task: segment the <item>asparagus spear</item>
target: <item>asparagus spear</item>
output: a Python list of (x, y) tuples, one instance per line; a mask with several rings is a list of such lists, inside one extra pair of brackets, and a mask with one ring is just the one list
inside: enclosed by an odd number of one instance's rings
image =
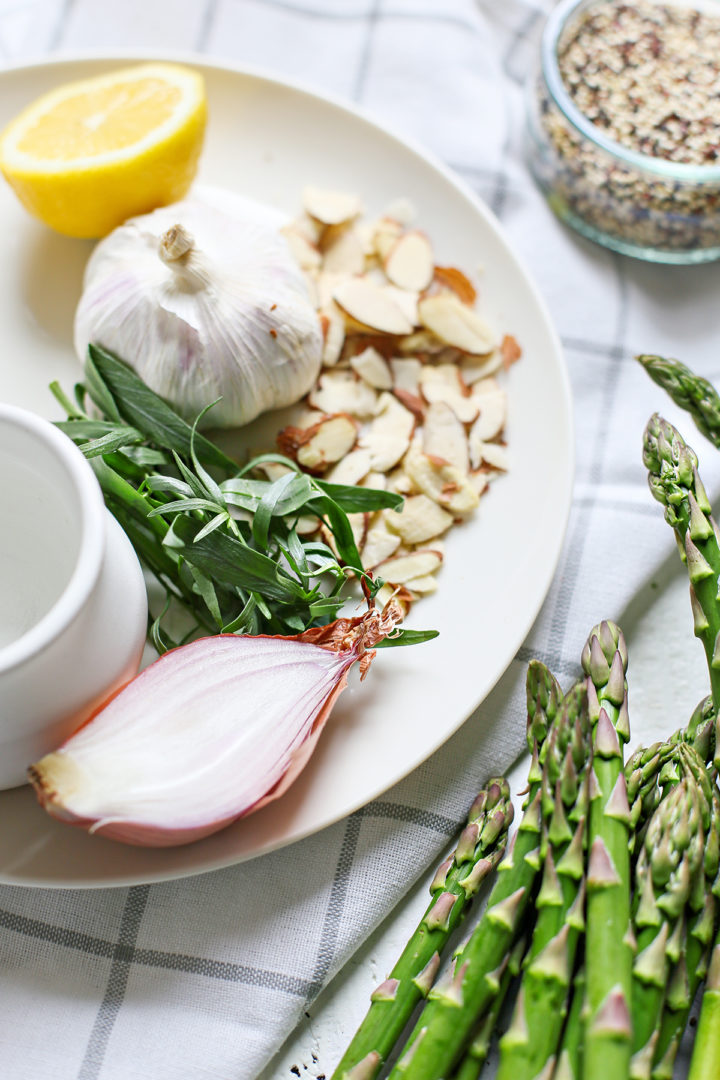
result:
[(665, 519), (675, 530), (679, 548), (688, 570), (695, 634), (703, 644), (708, 664), (713, 702), (716, 712), (720, 711), (720, 607), (717, 584), (720, 573), (720, 546), (717, 526), (711, 514), (711, 507), (697, 470), (697, 457), (671, 424), (655, 414), (648, 423), (644, 437), (643, 458), (649, 474), (649, 486), (654, 497), (665, 506)]
[[(711, 698), (705, 698), (697, 706), (686, 728), (677, 732), (666, 742), (636, 751), (628, 761), (626, 771), (635, 852), (647, 848), (648, 821), (672, 789), (682, 781), (696, 786), (703, 805), (702, 827), (707, 837), (704, 853), (705, 889), (693, 891), (693, 908), (701, 907), (698, 913), (689, 912), (668, 936), (665, 951), (669, 965), (673, 965), (654, 1051), (652, 1073), (653, 1080), (672, 1080), (674, 1063), (693, 999), (706, 970), (715, 917), (715, 891), (720, 892), (720, 881), (717, 876), (718, 858), (718, 832), (714, 823), (720, 820), (720, 799), (703, 762), (714, 753), (716, 719)], [(634, 1050), (639, 1051), (641, 1046), (637, 978), (633, 985)], [(650, 941), (652, 934), (639, 928), (636, 921), (639, 952)], [(667, 969), (659, 957), (662, 970), (657, 971), (655, 994), (664, 986)], [(713, 826), (708, 833), (708, 808), (712, 810)], [(647, 1040), (653, 1035), (646, 1023), (644, 1031)], [(642, 877), (642, 869), (635, 875)]]
[[(498, 869), (498, 877), (481, 920), (448, 976), (430, 991), (427, 1003), (409, 1039), (404, 1052), (390, 1074), (390, 1080), (438, 1080), (451, 1074), (471, 1040), (476, 1024), (497, 994), (503, 969), (533, 895), (541, 866), (540, 849), (543, 806), (542, 802), (540, 758), (548, 727), (542, 723), (538, 727), (530, 723), (527, 740), (535, 743), (529, 775), (529, 787), (525, 811), (507, 854)], [(542, 719), (549, 719), (548, 709), (540, 711)]]
[(581, 686), (563, 709), (574, 718), (574, 724), (557, 724), (547, 741), (543, 773), (543, 793), (550, 819), (544, 835), (545, 861), (543, 881), (536, 901), (537, 917), (512, 1023), (499, 1045), (501, 1053), (497, 1080), (529, 1080), (551, 1073), (561, 1036), (578, 942), (583, 929), (585, 828), (587, 815), (590, 748), (590, 727), (585, 686)]
[(427, 995), (440, 962), (440, 953), (484, 880), (500, 860), (505, 851), (507, 831), (512, 821), (513, 809), (507, 780), (500, 778), (491, 780), (487, 788), (479, 793), (469, 812), (467, 824), (453, 853), (439, 866), (430, 886), (432, 901), (388, 978), (372, 993), (370, 1008), (332, 1076), (372, 1080), (396, 1042), (418, 1001)]
[[(720, 989), (718, 973), (720, 934), (711, 945), (720, 888), (720, 839), (718, 833), (720, 825), (720, 794), (713, 784), (712, 793), (712, 819), (704, 856), (705, 879), (707, 887), (703, 907), (695, 919), (688, 936), (685, 964), (678, 963), (668, 994), (669, 1002), (672, 1007), (664, 1016), (656, 1050), (656, 1066), (653, 1071), (653, 1080), (664, 1080), (672, 1076), (672, 1069), (679, 1044), (700, 981), (707, 975), (700, 1020), (691, 1065), (689, 1080), (720, 1075), (720, 1046), (715, 1040), (712, 1029), (717, 1025), (716, 1003)], [(704, 1002), (709, 993), (707, 1010)]]
[(698, 428), (716, 447), (720, 448), (720, 396), (709, 381), (695, 374), (678, 360), (665, 358), (655, 355), (644, 354), (637, 356), (638, 360), (653, 380), (666, 391), (677, 405), (689, 412)]
[(664, 1010), (655, 1047), (652, 1080), (673, 1080), (675, 1061), (682, 1036), (687, 1024), (691, 1006), (700, 984), (707, 971), (711, 950), (715, 919), (716, 901), (713, 893), (707, 893), (703, 908), (680, 938), (678, 956), (673, 956), (668, 948), (669, 958), (675, 965), (669, 981)]
[(557, 1061), (552, 1080), (579, 1080), (582, 1067), (582, 1044), (583, 1030), (582, 1011), (584, 1006), (585, 988), (584, 966), (580, 964), (574, 978), (572, 994)]
[(592, 790), (589, 815), (586, 928), (586, 1005), (583, 1044), (583, 1077), (587, 1080), (626, 1080), (629, 1069), (631, 1039), (630, 1002), (632, 967), (632, 954), (629, 936), (630, 920), (629, 807), (624, 773), (622, 744), (629, 739), (626, 674), (627, 651), (623, 635), (617, 625), (604, 621), (591, 632), (582, 654), (583, 668), (588, 677), (588, 700), (593, 732)]
[(689, 770), (681, 781), (670, 789), (651, 819), (635, 869), (635, 898), (634, 927), (637, 937), (637, 951), (633, 968), (632, 1006), (633, 1028), (633, 1055), (630, 1068), (630, 1080), (649, 1080), (658, 1036), (669, 971), (668, 942), (687, 905), (696, 897), (704, 898), (703, 866), (705, 837), (710, 821), (710, 806)]
[(707, 1080), (720, 1076), (720, 932), (713, 949), (703, 995), (701, 1010), (696, 1033), (688, 1080)]
[(499, 989), (479, 1027), (461, 1063), (453, 1076), (453, 1080), (478, 1080), (489, 1054), (492, 1038), (509, 988), (514, 979), (519, 973), (527, 944), (527, 940), (523, 936), (513, 949), (501, 978)]
[[(453, 856), (441, 865), (432, 882), (433, 901), (385, 983), (374, 992), (369, 1010), (333, 1074), (332, 1080), (373, 1080), (398, 1039), (420, 997), (427, 995), (440, 962), (440, 952), (482, 880), (499, 858), (499, 848), (491, 859), (485, 856), (488, 846), (506, 832), (511, 820), (511, 806), (505, 780), (493, 782), (499, 790), (494, 793), (492, 813), (484, 827), (476, 821), (478, 800), (470, 811), (470, 821)], [(538, 769), (539, 750), (556, 715), (562, 696), (559, 685), (547, 668), (536, 660), (528, 666), (526, 686), (528, 716), (527, 727), (527, 743), (533, 754), (534, 769)], [(471, 852), (476, 861), (473, 869), (470, 864)]]

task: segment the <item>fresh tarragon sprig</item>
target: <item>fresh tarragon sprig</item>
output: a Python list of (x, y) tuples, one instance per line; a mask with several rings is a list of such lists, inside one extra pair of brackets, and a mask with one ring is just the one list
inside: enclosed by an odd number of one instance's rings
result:
[[(161, 586), (165, 601), (150, 628), (150, 637), (159, 652), (176, 643), (168, 638), (164, 618), (169, 608), (185, 617), (184, 639), (200, 633), (294, 634), (333, 621), (348, 597), (346, 585), (350, 576), (359, 578), (371, 598), (381, 583), (364, 572), (347, 514), (400, 508), (403, 498), (391, 492), (328, 483), (301, 472), (293, 461), (276, 454), (260, 455), (242, 467), (155, 394), (126, 363), (101, 348), (89, 346), (84, 383), (77, 384), (73, 401), (55, 383), (50, 388), (69, 416), (59, 427), (81, 448), (94, 470), (109, 508), (127, 534), (143, 564)], [(320, 519), (332, 534), (335, 548), (302, 536), (297, 523), (308, 514)], [(255, 469), (267, 461), (282, 463), (289, 471), (274, 482), (256, 478)], [(399, 630), (388, 639), (386, 644), (410, 644), (436, 636), (434, 632)]]

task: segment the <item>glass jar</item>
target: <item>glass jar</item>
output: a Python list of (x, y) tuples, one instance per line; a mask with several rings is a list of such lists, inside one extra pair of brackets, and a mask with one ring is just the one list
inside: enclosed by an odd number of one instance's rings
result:
[[(720, 259), (720, 165), (683, 164), (637, 152), (618, 143), (580, 111), (567, 90), (558, 66), (559, 51), (573, 34), (588, 8), (598, 6), (598, 0), (563, 0), (548, 18), (541, 40), (539, 70), (531, 77), (528, 89), (527, 146), (529, 166), (555, 214), (586, 237), (616, 251), (650, 261), (673, 264), (688, 264)], [(715, 14), (720, 14), (720, 5), (714, 3)]]

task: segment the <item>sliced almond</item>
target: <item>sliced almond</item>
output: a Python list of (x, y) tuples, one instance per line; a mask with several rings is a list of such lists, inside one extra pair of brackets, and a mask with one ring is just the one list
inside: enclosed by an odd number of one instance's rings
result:
[(366, 259), (366, 267), (368, 259), (374, 259), (376, 254), (374, 243), (374, 225), (365, 222), (354, 225), (354, 230), (363, 250), (363, 253)]
[(405, 390), (399, 389), (395, 389), (393, 392), (402, 405), (410, 411), (415, 417), (418, 423), (423, 423), (425, 416), (425, 404), (422, 398)]
[(283, 411), (283, 416), (286, 421), (286, 426), (290, 426), (303, 429), (310, 428), (325, 418), (325, 414), (319, 410), (312, 408), (305, 398), (289, 407), (287, 411)]
[(402, 586), (396, 586), (389, 583), (386, 583), (381, 586), (376, 595), (375, 600), (377, 606), (381, 611), (392, 600), (396, 603), (400, 604), (406, 615), (410, 610), (414, 598), (408, 590)]
[(356, 485), (366, 478), (370, 471), (371, 459), (370, 451), (363, 449), (354, 449), (334, 465), (325, 476), (326, 480), (333, 483), (347, 485)]
[(320, 222), (312, 217), (304, 211), (300, 211), (302, 212), (291, 222), (290, 226), (304, 235), (314, 244), (319, 247), (322, 238), (326, 227)]
[(485, 321), (472, 309), (463, 303), (454, 295), (442, 294), (435, 296), (429, 296), (421, 300), (418, 306), (418, 312), (421, 325), (432, 332), (438, 339), (467, 353), (478, 354), (489, 353), (497, 344), (497, 337)]
[(323, 239), (322, 252), (322, 263), (324, 271), (351, 275), (361, 274), (365, 268), (365, 253), (363, 245), (355, 229), (338, 226), (329, 226)]
[(406, 555), (396, 556), (386, 560), (377, 566), (377, 574), (386, 580), (395, 584), (403, 585), (414, 578), (419, 578), (436, 571), (442, 565), (442, 556), (431, 550), (419, 550)]
[(281, 227), (280, 231), (285, 238), (293, 258), (303, 270), (310, 270), (319, 268), (322, 263), (322, 256), (319, 249), (307, 236), (292, 225)]
[(367, 383), (376, 389), (385, 390), (392, 389), (393, 379), (391, 371), (386, 361), (374, 347), (369, 347), (350, 359), (350, 364), (354, 371)]
[(331, 301), (321, 309), (319, 315), (323, 338), (322, 363), (324, 367), (331, 367), (336, 365), (341, 355), (345, 339), (345, 320), (339, 308)]
[(428, 355), (433, 356), (443, 352), (448, 346), (427, 329), (417, 330), (401, 339), (398, 343), (398, 351), (404, 355)]
[(363, 479), (361, 482), (361, 486), (376, 490), (387, 490), (387, 476), (383, 473), (371, 470)]
[(470, 448), (471, 465), (474, 469), (479, 465), (482, 458), (482, 446), (486, 442), (497, 437), (502, 431), (506, 417), (506, 395), (504, 391), (499, 389), (494, 392), (473, 394), (479, 406), (479, 413), (469, 432), (468, 440)]
[(290, 467), (279, 462), (273, 462), (267, 461), (261, 463), (255, 467), (257, 471), (263, 473), (268, 481), (274, 482), (288, 473), (293, 471)]
[(357, 512), (355, 513), (349, 513), (347, 516), (358, 552), (362, 552), (366, 539), (369, 524), (370, 514), (366, 512)]
[(295, 530), (299, 536), (308, 536), (312, 535), (320, 530), (321, 523), (319, 519), (311, 515), (304, 515), (297, 519), (295, 526)]
[(444, 402), (438, 401), (428, 405), (423, 426), (422, 441), (424, 453), (431, 458), (442, 459), (454, 466), (463, 474), (467, 474), (469, 466), (468, 441), (463, 425), (452, 408)]
[(435, 502), (423, 494), (407, 497), (401, 511), (387, 516), (387, 527), (398, 535), (404, 543), (412, 545), (426, 542), (444, 533), (452, 524), (454, 518)]
[(378, 516), (378, 520), (371, 525), (367, 532), (362, 553), (362, 564), (365, 569), (372, 570), (380, 563), (394, 554), (400, 545), (401, 540), (399, 535), (391, 531), (388, 527), (386, 515), (383, 513)]
[(352, 450), (357, 438), (357, 428), (349, 416), (343, 415), (329, 416), (307, 429), (288, 427), (279, 433), (277, 439), (280, 450), (288, 456), (293, 457), (304, 467), (311, 471), (322, 471), (329, 465), (338, 461)]
[(391, 471), (387, 474), (387, 490), (406, 496), (416, 493), (417, 490), (411, 479), (402, 468), (398, 468)]
[(409, 357), (405, 359), (399, 358), (391, 358), (390, 363), (394, 388), (403, 390), (415, 395), (419, 395), (419, 380), (422, 364), (418, 359)]
[(316, 385), (309, 393), (308, 400), (310, 404), (328, 414), (345, 413), (360, 417), (368, 417), (374, 415), (378, 402), (377, 395), (372, 387), (357, 377), (353, 371), (334, 370), (322, 372)]
[(417, 209), (410, 199), (404, 196), (396, 198), (386, 207), (384, 216), (398, 222), (401, 226), (406, 227), (410, 226), (416, 219), (417, 215)]
[[(352, 513), (347, 515), (348, 520), (358, 552), (362, 552), (365, 542), (368, 529), (368, 520), (370, 516), (368, 513)], [(340, 554), (334, 534), (327, 526), (323, 524), (320, 529), (320, 537), (324, 543), (328, 546), (339, 561), (341, 560)]]
[(488, 442), (482, 444), (481, 455), (483, 462), (495, 469), (503, 472), (508, 471), (509, 465), (507, 447), (499, 443)]
[(470, 423), (477, 417), (479, 410), (478, 402), (471, 396), (468, 388), (464, 383), (457, 366), (453, 364), (439, 364), (435, 365), (424, 365), (420, 373), (420, 388), (423, 396), (428, 403), (443, 402), (451, 408), (462, 423)]
[(358, 325), (383, 333), (398, 335), (408, 334), (413, 330), (413, 325), (387, 290), (364, 278), (350, 278), (340, 283), (333, 291), (333, 299)]
[(404, 289), (392, 284), (385, 284), (382, 289), (400, 309), (413, 327), (418, 326), (418, 306), (420, 294), (416, 291)]
[(379, 219), (375, 224), (373, 228), (373, 246), (376, 254), (382, 263), (393, 248), (402, 232), (402, 224), (396, 219), (389, 216), (386, 216)]
[(405, 587), (415, 596), (428, 595), (435, 592), (438, 587), (437, 579), (432, 573), (418, 578), (414, 578), (405, 583)]
[(489, 377), (502, 367), (502, 358), (499, 351), (496, 350), (486, 356), (467, 355), (460, 358), (458, 362), (463, 380), (469, 386)]
[(432, 460), (413, 444), (404, 458), (403, 468), (420, 492), (425, 494), (451, 513), (462, 514), (472, 511), (479, 504), (479, 496), (467, 477), (455, 466), (437, 463)]
[(427, 288), (433, 278), (434, 264), (433, 250), (429, 240), (425, 234), (418, 230), (410, 230), (401, 235), (386, 257), (384, 263), (385, 272), (389, 280), (395, 285), (403, 289), (421, 291)]
[(362, 212), (362, 205), (360, 200), (356, 195), (319, 188), (312, 186), (307, 186), (303, 192), (303, 207), (310, 216), (325, 225), (336, 225), (352, 220)]
[(415, 418), (392, 394), (385, 392), (380, 397), (376, 416), (362, 434), (359, 445), (371, 451), (372, 469), (379, 472), (385, 472), (392, 468), (403, 456), (407, 451), (415, 424)]
[(462, 302), (468, 305), (474, 304), (477, 298), (477, 294), (475, 288), (463, 272), (453, 267), (434, 266), (434, 277), (437, 283), (453, 291)]
[[(334, 290), (343, 282), (349, 278), (347, 274), (336, 273), (322, 269), (316, 273), (315, 281), (318, 300), (318, 307), (324, 309), (330, 306), (337, 308), (334, 302), (333, 297)], [(338, 307), (337, 312), (344, 318)]]
[(513, 335), (506, 334), (503, 338), (500, 347), (500, 352), (502, 357), (503, 367), (507, 370), (522, 357), (522, 349)]
[(469, 472), (469, 480), (479, 496), (485, 492), (488, 486), (488, 472), (484, 469), (477, 469)]

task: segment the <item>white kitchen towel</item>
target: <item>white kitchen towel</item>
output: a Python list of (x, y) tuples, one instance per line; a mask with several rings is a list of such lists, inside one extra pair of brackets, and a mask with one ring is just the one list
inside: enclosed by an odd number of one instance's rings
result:
[[(524, 670), (529, 657), (539, 656), (567, 685), (578, 673), (578, 654), (588, 629), (601, 617), (617, 618), (673, 551), (672, 538), (648, 492), (639, 454), (646, 417), (657, 407), (678, 422), (703, 455), (704, 473), (716, 491), (717, 456), (632, 360), (634, 352), (653, 351), (680, 356), (710, 377), (720, 376), (717, 325), (720, 267), (671, 269), (640, 264), (601, 250), (571, 234), (554, 219), (529, 177), (522, 156), (523, 91), (547, 0), (225, 0), (0, 0), (0, 62), (13, 63), (96, 47), (137, 46), (188, 51), (260, 65), (344, 96), (435, 151), (488, 202), (536, 279), (560, 331), (572, 380), (577, 426), (577, 483), (567, 539), (552, 589), (533, 630), (495, 691), (452, 740), (407, 779), (350, 818), (292, 847), (221, 872), (167, 884), (82, 892), (0, 887), (0, 1078), (7, 1080), (177, 1080), (250, 1080), (262, 1070), (317, 993), (444, 848), (480, 782), (509, 765), (524, 746)], [(686, 719), (671, 716), (668, 729)]]

